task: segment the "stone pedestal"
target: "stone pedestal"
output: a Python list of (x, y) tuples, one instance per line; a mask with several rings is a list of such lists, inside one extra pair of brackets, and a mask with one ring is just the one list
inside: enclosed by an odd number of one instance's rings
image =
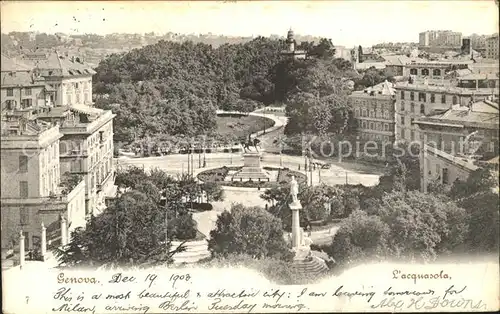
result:
[(261, 152), (249, 152), (243, 154), (244, 162), (243, 168), (233, 176), (233, 180), (240, 181), (238, 180), (247, 181), (251, 180), (254, 181), (263, 181), (267, 182), (269, 179), (268, 175), (265, 173), (261, 166), (260, 160), (261, 156)]
[(299, 248), (301, 245), (302, 240), (301, 237), (301, 230), (300, 225), (299, 210), (302, 209), (300, 202), (295, 202), (290, 204), (290, 208), (292, 212), (292, 248), (295, 249)]

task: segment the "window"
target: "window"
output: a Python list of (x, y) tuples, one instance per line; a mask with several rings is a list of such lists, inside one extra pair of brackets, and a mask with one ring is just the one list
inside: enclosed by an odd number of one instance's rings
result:
[(410, 106), (411, 108), (411, 113), (415, 113), (415, 104), (413, 103), (412, 102)]
[(415, 135), (413, 130), (411, 130), (410, 133), (410, 137), (411, 141), (414, 141), (415, 139)]
[(418, 100), (421, 101), (426, 102), (426, 93), (418, 93)]
[(71, 172), (82, 172), (82, 160), (80, 159), (78, 159), (73, 161), (72, 160), (70, 168)]
[(28, 172), (28, 157), (24, 155), (20, 155), (22, 156), (19, 156), (19, 171), (20, 173), (24, 173)]
[(442, 178), (443, 184), (449, 184), (449, 175), (448, 170), (447, 168), (443, 168), (442, 171)]
[(410, 100), (412, 100), (413, 102), (414, 98), (414, 92), (410, 92)]
[(75, 88), (78, 89), (79, 89), (79, 83), (75, 83)]
[(444, 95), (441, 95), (441, 102), (442, 104), (446, 103), (446, 94), (442, 94)]
[(362, 128), (365, 129), (366, 129), (366, 121), (362, 121)]
[(436, 164), (436, 175), (438, 179), (441, 179), (441, 168), (440, 164)]
[(385, 110), (387, 111), (384, 111), (384, 117), (385, 119), (389, 119), (390, 118), (389, 115), (389, 111)]
[(413, 68), (411, 69), (410, 70), (410, 74), (413, 75), (417, 75), (417, 69)]
[(405, 137), (405, 130), (403, 127), (401, 130), (401, 138), (404, 139)]
[(414, 118), (412, 118), (414, 117), (410, 118), (410, 124), (413, 124)]
[(401, 91), (401, 99), (404, 100), (405, 98), (405, 92), (403, 91)]
[(401, 111), (405, 111), (405, 103), (403, 102), (401, 102)]
[(422, 69), (421, 71), (421, 75), (428, 76), (429, 74), (429, 69)]
[(27, 108), (32, 107), (32, 99), (23, 99), (22, 102), (21, 108), (23, 109)]
[(13, 88), (7, 88), (7, 96), (13, 96), (14, 92), (13, 94)]
[(13, 110), (15, 106), (15, 101), (13, 100), (6, 100), (6, 104), (7, 110)]
[(25, 91), (25, 95), (29, 96), (32, 95), (32, 89), (29, 87), (27, 87), (23, 90)]
[(384, 131), (389, 131), (389, 124), (385, 123), (384, 124)]
[(433, 75), (436, 76), (440, 76), (441, 74), (441, 70), (439, 69), (434, 69), (433, 71)]
[(374, 124), (375, 123), (371, 122), (369, 124), (369, 129), (373, 130), (374, 128)]
[(426, 105), (422, 104), (420, 106), (420, 114), (424, 115), (425, 113), (425, 106)]
[(455, 105), (457, 104), (457, 96), (454, 95), (452, 98), (452, 104)]
[(435, 94), (431, 94), (430, 98), (430, 102), (433, 103), (435, 103)]
[(25, 208), (21, 208), (20, 211), (20, 224), (23, 225), (28, 225), (30, 224), (29, 219), (29, 210)]
[(358, 117), (359, 115), (359, 109), (355, 109), (355, 117)]
[(20, 187), (20, 197), (23, 198), (28, 198), (28, 182), (26, 181), (20, 181), (19, 184), (20, 184), (19, 189)]
[(403, 116), (401, 116), (401, 124), (404, 125), (405, 123), (405, 117)]

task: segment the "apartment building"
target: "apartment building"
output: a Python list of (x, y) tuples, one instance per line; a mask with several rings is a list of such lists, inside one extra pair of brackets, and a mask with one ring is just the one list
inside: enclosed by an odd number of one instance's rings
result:
[(499, 59), (500, 52), (499, 49), (499, 36), (498, 34), (494, 34), (486, 39), (486, 50), (485, 55), (486, 53), (486, 58), (495, 59)]
[(52, 91), (50, 87), (46, 85), (45, 80), (39, 73), (27, 65), (2, 55), (1, 58), (1, 80), (0, 89), (1, 111), (24, 110), (34, 108), (37, 110), (51, 105), (50, 98)]
[[(2, 250), (14, 247), (21, 231), (24, 237), (25, 251), (38, 247), (42, 230), (42, 223), (50, 230), (56, 231), (56, 236), (48, 239), (64, 243), (68, 241), (68, 236), (72, 230), (80, 226), (85, 226), (85, 190), (83, 180), (69, 191), (63, 192), (59, 187), (61, 180), (59, 158), (59, 141), (62, 136), (58, 127), (47, 123), (37, 123), (23, 119), (13, 120), (8, 116), (3, 115), (2, 119), (1, 148), (1, 200)], [(61, 230), (60, 220), (62, 216), (67, 222), (65, 230)]]
[(96, 74), (92, 68), (83, 62), (83, 59), (65, 54), (61, 54), (57, 52), (50, 52), (48, 53), (32, 53), (23, 55), (21, 61), (35, 69), (39, 76), (43, 77), (46, 85), (55, 91), (50, 96), (50, 101), (56, 106), (65, 106), (75, 104), (84, 104), (88, 105), (92, 104), (92, 75)]
[[(1, 149), (2, 191), (1, 199), (2, 215), (2, 243), (11, 247), (19, 237), (19, 232), (23, 232), (26, 250), (37, 247), (43, 223), (49, 239), (61, 243), (68, 242), (70, 231), (79, 226), (85, 226), (85, 219), (88, 214), (99, 214), (99, 204), (106, 195), (112, 196), (114, 192), (113, 137), (113, 112), (92, 107), (92, 70), (80, 60), (53, 52), (48, 54), (40, 53), (32, 54), (19, 60), (7, 60), (2, 57), (2, 145)], [(75, 186), (61, 188), (61, 180), (67, 175), (83, 179)], [(11, 102), (19, 97), (21, 101)], [(26, 92), (30, 88), (32, 93)]]
[(60, 129), (63, 135), (60, 142), (60, 155), (61, 171), (84, 175), (85, 180), (86, 208), (87, 214), (100, 214), (95, 210), (100, 197), (112, 196), (114, 184), (113, 139), (113, 126), (112, 121), (115, 116), (110, 110), (104, 110), (83, 105), (72, 105), (67, 107), (58, 107), (37, 116), (38, 120), (60, 125)]
[(421, 138), (418, 127), (413, 123), (415, 119), (423, 116), (436, 114), (438, 112), (442, 112), (447, 110), (458, 104), (465, 106), (473, 101), (478, 100), (494, 95), (498, 95), (498, 88), (494, 89), (489, 88), (479, 89), (470, 89), (461, 87), (447, 86), (440, 86), (420, 84), (413, 84), (406, 82), (396, 83), (395, 124), (395, 134), (396, 140), (413, 141), (419, 141)]
[(462, 33), (458, 32), (454, 32), (449, 30), (432, 30), (419, 33), (419, 45), (426, 47), (460, 47), (462, 40)]
[(422, 192), (428, 192), (431, 183), (435, 182), (449, 186), (456, 180), (466, 180), (469, 174), (477, 168), (481, 161), (487, 161), (498, 159), (499, 106), (497, 101), (484, 100), (464, 105), (456, 104), (449, 109), (441, 113), (418, 118), (415, 122), (422, 135), (423, 147), (420, 158)]
[(353, 106), (354, 112), (354, 116), (358, 123), (359, 136), (365, 140), (375, 140), (383, 142), (394, 142), (394, 116), (395, 90), (392, 83), (385, 81), (383, 83), (367, 88), (362, 91), (355, 91), (350, 96), (350, 100)]

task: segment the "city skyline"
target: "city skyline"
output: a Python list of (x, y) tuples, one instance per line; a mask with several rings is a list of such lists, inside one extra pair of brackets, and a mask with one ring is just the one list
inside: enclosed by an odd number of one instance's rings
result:
[[(89, 33), (102, 35), (113, 33), (154, 33), (208, 34), (232, 36), (267, 36), (275, 34), (283, 34), (291, 27), (297, 34), (331, 38), (336, 45), (371, 45), (383, 42), (418, 42), (418, 33), (432, 29), (442, 29), (460, 32), (465, 36), (473, 34), (492, 34), (498, 32), (498, 20), (497, 7), (494, 1), (408, 1), (402, 2), (380, 1), (359, 1), (351, 2), (329, 1), (313, 2), (309, 1), (259, 2), (210, 2), (72, 2), (22, 2), (2, 3), (2, 34), (14, 31), (30, 31), (50, 33), (84, 34)], [(449, 11), (443, 19), (443, 12)]]

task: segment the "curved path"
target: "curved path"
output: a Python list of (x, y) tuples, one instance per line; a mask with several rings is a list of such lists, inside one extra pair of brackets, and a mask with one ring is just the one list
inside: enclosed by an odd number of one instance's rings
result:
[[(332, 164), (331, 169), (318, 169), (307, 174), (310, 181), (311, 175), (313, 185), (324, 183), (331, 185), (342, 184), (361, 184), (369, 186), (377, 184), (382, 171), (376, 168), (364, 165), (359, 165), (355, 163), (346, 163), (329, 160)], [(232, 204), (244, 202), (246, 206), (265, 206), (266, 202), (259, 197), (263, 191), (247, 189), (224, 188), (226, 196), (225, 201), (212, 203), (215, 208), (211, 211), (192, 214), (197, 223), (199, 231), (208, 236), (210, 231), (214, 228), (217, 217), (223, 210), (230, 209)], [(147, 169), (154, 168), (159, 168), (174, 176), (187, 171), (188, 155), (182, 154), (173, 154), (159, 157), (133, 158), (123, 157), (117, 159), (117, 165), (130, 165), (141, 166)], [(236, 166), (243, 165), (243, 159), (241, 153), (209, 153), (205, 154), (206, 162), (206, 168), (199, 167), (203, 160), (203, 154), (193, 155), (194, 167), (193, 173), (195, 176), (200, 172), (207, 169), (231, 165)], [(269, 113), (252, 112), (247, 114), (271, 119), (276, 123), (270, 128), (254, 133), (251, 137), (260, 137), (263, 144), (270, 144), (277, 135), (287, 123), (287, 118)], [(283, 166), (298, 171), (303, 170), (304, 160), (302, 156), (279, 155), (267, 153), (263, 151), (262, 164), (272, 166)], [(193, 243), (193, 249), (180, 259), (186, 262), (194, 262), (199, 259), (207, 256), (206, 246), (203, 242)], [(312, 231), (311, 238), (315, 244), (324, 244), (330, 242), (338, 227), (334, 225), (331, 229)], [(230, 112), (217, 110), (218, 114), (245, 114), (238, 112)]]

